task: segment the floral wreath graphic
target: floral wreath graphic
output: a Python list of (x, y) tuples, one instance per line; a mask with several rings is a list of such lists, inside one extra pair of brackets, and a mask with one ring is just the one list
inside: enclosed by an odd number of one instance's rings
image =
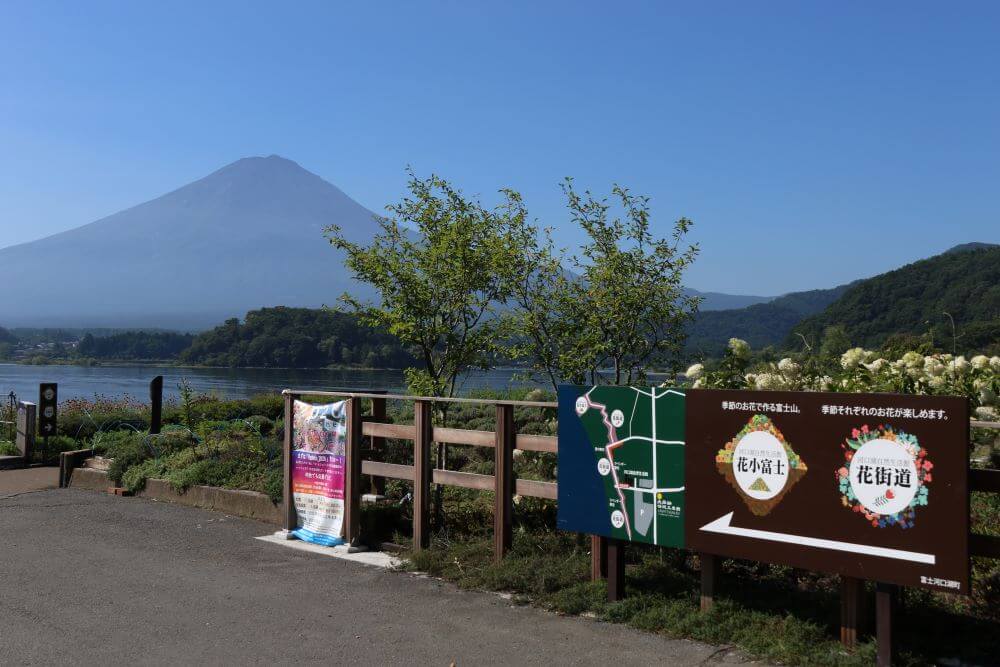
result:
[[(718, 450), (715, 459), (717, 470), (734, 488), (754, 515), (759, 516), (766, 516), (808, 471), (806, 463), (794, 450), (783, 434), (766, 414), (754, 414), (742, 428), (722, 449)], [(733, 460), (737, 446), (744, 436), (757, 431), (765, 432), (771, 435), (780, 443), (788, 460), (787, 480), (779, 493), (770, 499), (760, 500), (752, 497), (740, 487), (733, 469)], [(748, 487), (752, 490), (767, 491), (767, 487), (762, 477)]]
[[(905, 530), (914, 526), (917, 506), (928, 506), (928, 485), (933, 479), (931, 471), (935, 465), (927, 458), (927, 450), (920, 446), (917, 437), (886, 425), (880, 425), (872, 429), (866, 424), (852, 430), (851, 435), (841, 444), (845, 457), (845, 464), (836, 471), (835, 475), (841, 495), (842, 505), (863, 516), (873, 527), (882, 528), (897, 525)], [(882, 514), (871, 511), (856, 495), (850, 479), (850, 467), (856, 453), (867, 443), (875, 440), (882, 440), (898, 443), (912, 459), (916, 472), (915, 478), (916, 491), (908, 505), (898, 512), (887, 514)], [(895, 498), (892, 485), (888, 484), (884, 494), (875, 499), (875, 504)]]

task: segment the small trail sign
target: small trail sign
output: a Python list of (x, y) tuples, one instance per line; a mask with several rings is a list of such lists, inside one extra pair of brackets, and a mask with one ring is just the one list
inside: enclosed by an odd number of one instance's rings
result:
[(38, 424), (39, 434), (45, 438), (56, 435), (57, 431), (57, 406), (58, 402), (57, 383), (41, 383), (39, 390), (38, 419)]
[(866, 579), (964, 594), (969, 594), (968, 402), (963, 398), (880, 394), (691, 390), (687, 392), (686, 503), (686, 546), (710, 554), (770, 562)]

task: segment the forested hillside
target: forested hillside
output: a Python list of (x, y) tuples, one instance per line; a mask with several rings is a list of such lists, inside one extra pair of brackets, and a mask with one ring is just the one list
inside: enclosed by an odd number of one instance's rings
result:
[(104, 336), (95, 336), (90, 333), (85, 334), (78, 344), (76, 350), (79, 357), (103, 360), (166, 360), (175, 358), (193, 342), (194, 335), (171, 332), (130, 331)]
[(752, 347), (759, 348), (781, 344), (795, 325), (805, 317), (819, 312), (843, 294), (850, 286), (844, 285), (833, 288), (790, 293), (768, 302), (737, 309), (709, 311), (700, 311), (690, 326), (687, 347), (690, 353), (696, 356), (715, 356), (721, 354), (730, 338), (735, 337), (746, 340)]
[(795, 346), (799, 333), (811, 341), (818, 341), (828, 326), (842, 325), (852, 345), (878, 347), (895, 334), (928, 337), (935, 346), (951, 351), (953, 346), (960, 352), (972, 350), (988, 353), (1000, 350), (1000, 247), (968, 244), (951, 251), (854, 284), (841, 297), (822, 312), (805, 319), (794, 327), (785, 344)]
[(392, 335), (361, 325), (354, 315), (322, 309), (272, 307), (248, 312), (243, 323), (234, 318), (215, 328), (197, 335), (189, 348), (180, 355), (181, 362), (196, 364), (235, 367), (290, 367), (307, 368), (334, 365), (350, 365), (387, 368), (401, 368), (413, 363), (413, 359)]

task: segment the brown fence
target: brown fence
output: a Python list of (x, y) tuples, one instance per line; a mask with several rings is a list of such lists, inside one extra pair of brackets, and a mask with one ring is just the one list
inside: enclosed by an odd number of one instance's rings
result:
[[(514, 450), (557, 453), (557, 437), (516, 433), (513, 408), (557, 408), (554, 402), (514, 401), (423, 397), (380, 393), (285, 390), (284, 478), (285, 528), (292, 531), (297, 523), (291, 492), (292, 401), (303, 396), (331, 397), (347, 399), (347, 435), (344, 534), (349, 542), (360, 538), (360, 515), (363, 475), (413, 482), (413, 548), (419, 550), (428, 547), (431, 484), (494, 491), (494, 555), (499, 561), (510, 548), (514, 494), (556, 500), (558, 483), (516, 479), (513, 474)], [(487, 475), (431, 468), (431, 443), (494, 448), (495, 475)], [(624, 588), (623, 542), (592, 535), (592, 579), (607, 578), (609, 600), (621, 599)], [(495, 407), (495, 431), (469, 430), (434, 426), (432, 415), (435, 403), (471, 403)], [(865, 623), (864, 604), (864, 580), (841, 577), (841, 641), (847, 646), (854, 646)], [(896, 588), (879, 583), (876, 587), (876, 614), (880, 664), (889, 664), (891, 642), (891, 611)], [(370, 438), (368, 450), (374, 457), (384, 450), (386, 438), (413, 442), (414, 465), (401, 465), (363, 458), (362, 440)], [(701, 553), (701, 609), (711, 608), (717, 586), (720, 557)], [(969, 469), (969, 491), (1000, 493), (1000, 469)], [(969, 544), (972, 555), (1000, 559), (1000, 537), (972, 533)], [(389, 399), (414, 403), (414, 424), (386, 424), (386, 404)], [(972, 421), (972, 428), (1000, 428), (999, 422)], [(363, 400), (371, 401), (370, 414), (362, 414)]]
[[(427, 548), (429, 541), (429, 517), (431, 484), (436, 484), (495, 492), (494, 510), (495, 556), (499, 561), (510, 548), (514, 495), (556, 500), (558, 487), (555, 482), (515, 479), (513, 472), (514, 450), (557, 453), (557, 437), (515, 433), (514, 407), (557, 408), (557, 403), (524, 401), (493, 401), (455, 398), (449, 399), (368, 393), (293, 391), (285, 390), (285, 517), (287, 529), (294, 529), (296, 524), (294, 505), (286, 500), (290, 497), (291, 405), (300, 396), (327, 396), (347, 399), (347, 436), (345, 502), (345, 537), (349, 542), (360, 538), (361, 475), (413, 482), (413, 549)], [(487, 475), (431, 468), (431, 443), (485, 447), (494, 449), (495, 475)], [(471, 403), (494, 406), (495, 410), (495, 431), (481, 431), (434, 426), (432, 413), (434, 403)], [(370, 438), (369, 450), (374, 457), (384, 450), (386, 438), (413, 442), (414, 465), (400, 465), (362, 458), (362, 439)], [(412, 401), (414, 409), (414, 424), (385, 424), (387, 400)], [(362, 415), (362, 400), (371, 401), (371, 414)]]

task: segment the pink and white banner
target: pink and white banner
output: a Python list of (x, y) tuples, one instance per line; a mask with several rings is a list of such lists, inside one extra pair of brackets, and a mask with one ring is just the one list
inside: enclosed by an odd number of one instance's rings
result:
[(293, 409), (293, 439), (291, 457), (292, 492), (298, 527), (291, 534), (302, 540), (326, 546), (335, 546), (344, 543), (343, 528), (345, 485), (346, 425), (346, 401), (316, 406), (296, 400)]

